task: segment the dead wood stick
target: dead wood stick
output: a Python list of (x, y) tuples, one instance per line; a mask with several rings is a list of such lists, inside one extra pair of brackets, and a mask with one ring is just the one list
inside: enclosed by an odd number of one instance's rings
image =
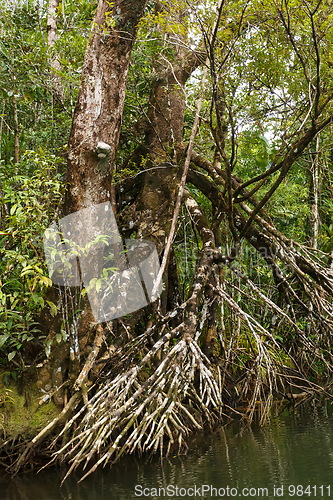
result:
[(103, 340), (103, 329), (100, 323), (97, 327), (97, 331), (94, 342), (93, 348), (88, 357), (83, 368), (82, 369), (74, 385), (74, 390), (79, 390), (87, 377), (91, 369), (92, 368), (97, 357)]

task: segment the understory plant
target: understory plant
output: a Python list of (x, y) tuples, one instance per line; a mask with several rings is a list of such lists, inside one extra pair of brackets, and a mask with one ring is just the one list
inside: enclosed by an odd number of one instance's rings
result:
[(41, 309), (46, 306), (50, 307), (52, 315), (56, 313), (56, 306), (50, 301), (45, 302), (44, 298), (46, 290), (52, 283), (46, 272), (41, 242), (43, 234), (55, 215), (64, 193), (64, 186), (59, 169), (59, 159), (41, 150), (39, 152), (27, 151), (18, 164), (11, 164), (7, 165), (1, 162), (0, 169), (1, 221), (0, 238), (0, 337), (1, 357), (18, 364), (24, 364), (23, 359), (20, 353), (21, 347), (34, 339), (41, 342), (42, 338), (36, 318)]

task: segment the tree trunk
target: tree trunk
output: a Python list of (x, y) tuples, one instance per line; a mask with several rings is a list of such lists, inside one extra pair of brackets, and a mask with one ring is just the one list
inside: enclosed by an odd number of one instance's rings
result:
[(20, 155), (19, 136), (19, 124), (18, 120), (17, 103), (14, 89), (13, 91), (13, 95), (12, 99), (13, 105), (13, 111), (14, 131), (14, 160), (15, 164), (19, 162)]
[(57, 11), (59, 7), (60, 1), (61, 0), (49, 0), (48, 14), (47, 23), (47, 39), (49, 48), (54, 46), (57, 39), (57, 21), (56, 23), (57, 15)]
[[(123, 205), (123, 201), (126, 196), (126, 187), (118, 200), (120, 226), (124, 234), (128, 237), (135, 231), (138, 237), (148, 239), (154, 242), (160, 256), (164, 253), (166, 239), (169, 234), (181, 176), (182, 153), (179, 155), (183, 138), (184, 115), (185, 109), (185, 85), (192, 73), (199, 65), (200, 61), (196, 54), (187, 49), (185, 45), (181, 40), (173, 39), (174, 56), (170, 62), (162, 54), (155, 59), (153, 66), (153, 76), (148, 107), (147, 117), (145, 123), (141, 123), (141, 130), (145, 130), (145, 136), (143, 141), (126, 162), (124, 166), (134, 164), (142, 170), (138, 183), (140, 187), (134, 202)], [(164, 290), (162, 294), (160, 307), (162, 312), (166, 313), (169, 305), (177, 303), (178, 277), (175, 266), (171, 265), (164, 276)], [(161, 12), (161, 4), (156, 1), (156, 12)], [(176, 292), (172, 298), (171, 288)]]
[(58, 99), (62, 102), (64, 98), (64, 93), (62, 84), (61, 80), (57, 74), (61, 69), (61, 65), (57, 54), (55, 51), (55, 44), (57, 40), (57, 14), (60, 4), (60, 0), (49, 0), (47, 23), (47, 42), (50, 55), (50, 64), (52, 72), (52, 90), (55, 94)]
[[(113, 3), (112, 12), (108, 1), (100, 0), (97, 9), (85, 56), (78, 99), (75, 109), (69, 141), (67, 179), (69, 186), (65, 199), (64, 216), (79, 212), (71, 222), (72, 240), (90, 242), (94, 239), (95, 231), (94, 223), (99, 219), (98, 205), (110, 201), (112, 171), (118, 144), (130, 58), (140, 19), (144, 12), (147, 0), (119, 0)], [(69, 370), (69, 379), (74, 384), (80, 369), (80, 359), (85, 357), (84, 350), (94, 333), (95, 320), (87, 300), (82, 301), (81, 290), (68, 287), (59, 291), (53, 286), (49, 298), (58, 305), (64, 315), (59, 314), (54, 318), (47, 316), (42, 320), (49, 340), (53, 342), (50, 356), (40, 374), (38, 383), (41, 390), (50, 385), (56, 388), (61, 385), (64, 371)], [(91, 278), (100, 276), (100, 267), (103, 262), (103, 247), (95, 250), (91, 249), (89, 256), (90, 264), (85, 267)], [(54, 339), (62, 324), (67, 331), (70, 343), (57, 343)], [(63, 392), (58, 390), (52, 397), (60, 407), (63, 403)], [(108, 234), (107, 223), (101, 220), (98, 228), (101, 234)], [(48, 31), (53, 41), (55, 33), (54, 24), (50, 23), (54, 27)], [(80, 230), (81, 216), (84, 220), (86, 230)], [(75, 285), (82, 283), (82, 273)], [(88, 213), (79, 211), (86, 208), (92, 211)], [(80, 308), (85, 310), (84, 316), (79, 313)]]
[(82, 76), (78, 99), (75, 109), (69, 142), (68, 161), (68, 179), (70, 186), (64, 209), (68, 213), (103, 202), (110, 201), (112, 172), (115, 161), (120, 132), (130, 57), (138, 27), (138, 23), (144, 11), (146, 0), (118, 0), (113, 3), (111, 13), (109, 2), (100, 0), (97, 9), (92, 31), (88, 43), (82, 71)]

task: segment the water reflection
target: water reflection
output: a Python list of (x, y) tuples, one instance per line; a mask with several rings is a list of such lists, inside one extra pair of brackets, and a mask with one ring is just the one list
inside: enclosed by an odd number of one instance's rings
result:
[[(136, 484), (148, 489), (144, 493), (155, 493), (152, 489), (165, 488), (172, 484), (174, 493), (178, 492), (178, 496), (196, 485), (198, 489), (205, 484), (217, 489), (224, 488), (226, 497), (226, 488), (237, 488), (238, 497), (244, 488), (267, 488), (268, 496), (262, 491), (265, 498), (278, 498), (274, 493), (274, 488), (284, 486), (284, 494), (279, 498), (291, 498), (287, 491), (289, 485), (317, 486), (317, 499), (328, 497), (326, 488), (322, 497), (318, 488), (322, 485), (327, 486), (332, 477), (331, 495), (333, 496), (333, 426), (332, 407), (327, 400), (319, 407), (315, 405), (274, 419), (267, 427), (261, 428), (255, 425), (250, 429), (241, 428), (239, 424), (234, 423), (210, 435), (198, 436), (191, 442), (190, 450), (187, 457), (170, 457), (162, 467), (156, 457), (150, 462), (127, 457), (120, 464), (97, 471), (83, 482), (78, 484), (79, 474), (68, 479), (60, 490), (60, 483), (64, 473), (56, 469), (44, 471), (39, 474), (29, 473), (10, 481), (6, 478), (1, 481), (0, 500), (118, 500), (140, 498), (134, 493), (142, 491)], [(192, 490), (181, 498), (193, 498)], [(140, 497), (142, 498), (159, 498), (153, 495)], [(175, 490), (176, 486), (183, 488), (182, 492)], [(206, 492), (204, 498), (210, 498), (210, 492)], [(203, 498), (198, 493), (195, 498)], [(314, 489), (310, 494), (313, 499)], [(254, 493), (253, 498), (260, 497)]]

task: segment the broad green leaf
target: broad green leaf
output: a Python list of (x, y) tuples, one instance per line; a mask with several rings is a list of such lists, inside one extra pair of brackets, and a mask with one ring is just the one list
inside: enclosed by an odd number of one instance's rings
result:
[(13, 351), (9, 353), (8, 356), (8, 361), (10, 361), (15, 357), (16, 353), (17, 352)]
[(52, 285), (52, 280), (49, 278), (45, 276), (41, 276), (40, 279), (40, 283), (44, 283), (47, 287), (51, 287)]
[(46, 300), (48, 301), (46, 301), (47, 303), (50, 307), (51, 311), (51, 315), (54, 317), (57, 313), (57, 308), (55, 304), (51, 301)]
[(1, 335), (0, 338), (0, 348), (3, 347), (3, 346), (9, 337), (9, 335), (7, 334), (3, 334), (5, 335)]

